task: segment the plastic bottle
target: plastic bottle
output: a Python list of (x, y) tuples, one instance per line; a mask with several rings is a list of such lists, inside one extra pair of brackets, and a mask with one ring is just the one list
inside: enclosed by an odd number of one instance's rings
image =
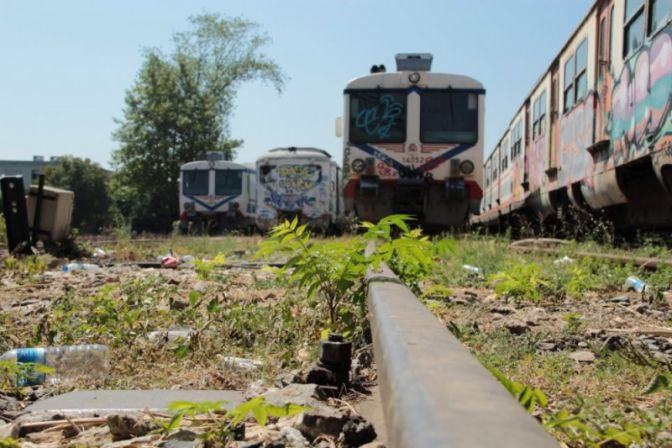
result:
[[(17, 378), (17, 384), (21, 386), (41, 384), (47, 379), (53, 383), (59, 382), (80, 377), (95, 377), (104, 376), (109, 369), (108, 350), (106, 345), (94, 344), (90, 345), (83, 345), (37, 348), (21, 348), (11, 350), (0, 356), (0, 361), (9, 361), (14, 360), (19, 364), (29, 364), (27, 368), (21, 370)], [(52, 373), (44, 374), (35, 369), (34, 364), (43, 365), (53, 369)]]
[(635, 276), (631, 276), (626, 279), (624, 286), (624, 289), (627, 291), (633, 290), (639, 293), (647, 292), (649, 286), (642, 280)]
[(79, 263), (68, 263), (70, 264), (63, 265), (62, 270), (64, 272), (70, 272), (74, 270), (97, 270), (101, 267), (95, 264)]
[(463, 269), (468, 272), (473, 274), (478, 275), (482, 274), (482, 270), (478, 267), (466, 264), (462, 266)]

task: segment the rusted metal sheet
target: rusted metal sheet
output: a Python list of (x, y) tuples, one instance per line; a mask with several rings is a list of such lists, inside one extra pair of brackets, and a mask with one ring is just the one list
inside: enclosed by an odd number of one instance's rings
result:
[(386, 267), (382, 271), (369, 273), (368, 301), (374, 344), (374, 353), (378, 368), (387, 434), (387, 446), (391, 448), (432, 447), (472, 448), (479, 447), (558, 447), (558, 443), (509, 394), (499, 383), (469, 352), (417, 299)]

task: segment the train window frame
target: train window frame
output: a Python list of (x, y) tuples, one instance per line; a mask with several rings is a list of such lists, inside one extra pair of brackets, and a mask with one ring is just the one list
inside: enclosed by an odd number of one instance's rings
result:
[[(209, 191), (210, 183), (209, 175), (210, 169), (188, 169), (186, 170), (182, 170), (182, 177), (181, 188), (183, 196), (205, 196), (209, 195)], [(206, 182), (205, 183), (205, 193), (202, 189), (198, 190), (191, 189), (187, 190), (187, 186), (191, 183), (186, 179), (187, 173), (191, 173), (195, 176), (199, 174), (204, 174)]]
[[(672, 19), (672, 0), (649, 0), (647, 32), (647, 36), (652, 36), (656, 34), (663, 29)], [(654, 20), (655, 6), (657, 2), (668, 2), (667, 9), (667, 15), (659, 22), (657, 26), (654, 26)]]
[[(241, 169), (236, 169), (227, 168), (223, 169), (215, 169), (214, 178), (214, 196), (240, 196), (243, 192), (243, 179), (245, 170)], [(234, 192), (221, 192), (218, 189), (218, 183), (217, 181), (218, 177), (218, 173), (235, 173), (235, 172), (239, 173), (240, 178), (240, 182), (236, 190), (231, 190)]]
[[(384, 89), (355, 89), (347, 91), (348, 99), (348, 140), (350, 144), (382, 143), (402, 143), (406, 142), (408, 131), (408, 92), (398, 89)], [(376, 138), (372, 136), (365, 138), (360, 138), (354, 130), (358, 129), (356, 125), (357, 121), (357, 117), (362, 110), (357, 111), (357, 113), (353, 113), (353, 109), (354, 105), (353, 98), (359, 95), (371, 95), (373, 94), (381, 96), (386, 95), (396, 95), (395, 99), (403, 99), (402, 106), (402, 111), (398, 115), (403, 122), (399, 124), (398, 128), (404, 131), (399, 135), (392, 138)], [(361, 131), (362, 134), (371, 134), (365, 131)]]
[[(428, 89), (421, 92), (420, 97), (420, 140), (422, 143), (435, 144), (445, 143), (468, 144), (474, 144), (478, 142), (479, 138), (478, 134), (479, 120), (478, 94), (470, 90), (464, 89)], [(427, 124), (425, 105), (425, 96), (434, 95), (438, 94), (461, 95), (465, 95), (466, 104), (466, 112), (473, 112), (472, 122), (471, 124), (472, 130), (463, 131), (458, 129), (449, 131), (442, 131), (446, 133), (450, 132), (454, 135), (460, 133), (473, 133), (473, 137), (469, 138), (444, 137), (442, 138), (435, 137), (431, 138), (426, 135), (428, 123)], [(475, 97), (473, 107), (470, 95)], [(451, 104), (454, 104), (456, 98), (452, 97)]]
[(533, 140), (542, 135), (545, 134), (546, 127), (547, 103), (547, 93), (545, 87), (534, 101), (533, 104)]
[[(574, 55), (575, 66), (574, 89), (574, 96), (575, 94), (574, 104), (576, 104), (585, 98), (588, 92), (588, 81), (587, 77), (588, 57), (588, 39), (584, 38), (576, 48)], [(585, 51), (582, 58), (579, 58), (579, 53), (583, 48)], [(579, 71), (579, 60), (583, 65)], [(580, 90), (581, 83), (583, 80), (583, 89)]]
[(501, 171), (504, 172), (507, 168), (508, 170), (509, 160), (509, 144), (508, 139), (502, 146), (503, 150), (502, 151), (503, 155), (501, 161)]
[(519, 119), (514, 125), (512, 131), (511, 159), (511, 161), (516, 160), (522, 151), (522, 137), (523, 139), (522, 130), (522, 119)]
[[(574, 53), (565, 61), (563, 75), (564, 88), (563, 91), (564, 92), (563, 99), (563, 113), (568, 113), (572, 108), (574, 104), (574, 76), (575, 70)], [(571, 69), (572, 71), (570, 74), (567, 69)]]
[[(624, 59), (627, 59), (637, 52), (644, 44), (647, 33), (646, 15), (645, 13), (647, 0), (634, 0), (642, 2), (635, 9), (634, 8), (629, 16), (628, 13), (628, 5), (631, 0), (625, 0), (625, 6), (623, 32), (623, 55)], [(638, 45), (630, 47), (629, 40), (630, 35), (629, 31), (635, 27), (635, 25), (641, 25), (641, 41)]]

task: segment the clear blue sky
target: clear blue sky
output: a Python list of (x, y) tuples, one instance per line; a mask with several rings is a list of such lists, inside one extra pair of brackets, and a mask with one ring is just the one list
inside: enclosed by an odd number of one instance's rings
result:
[(334, 121), (342, 112), (342, 90), (349, 79), (366, 74), (372, 63), (382, 63), (393, 69), (395, 52), (430, 52), (434, 54), (433, 70), (470, 75), (480, 80), (487, 88), (485, 151), (489, 153), (534, 83), (587, 12), (594, 0), (438, 0), (434, 1), (346, 0), (217, 0), (115, 0), (69, 0), (65, 1), (0, 0), (0, 159), (28, 159), (35, 155), (49, 156), (67, 154), (91, 158), (107, 167), (117, 143), (111, 138), (116, 118), (122, 118), (125, 90), (132, 85), (142, 62), (142, 49), (148, 47), (171, 48), (171, 34), (187, 28), (187, 16), (213, 11), (230, 16), (241, 16), (257, 23), (273, 39), (265, 52), (281, 66), (290, 79), (282, 95), (261, 83), (246, 84), (238, 93), (230, 137), (245, 140), (236, 160), (249, 163), (268, 149), (279, 146), (315, 146), (328, 150), (340, 161), (341, 143), (334, 133)]

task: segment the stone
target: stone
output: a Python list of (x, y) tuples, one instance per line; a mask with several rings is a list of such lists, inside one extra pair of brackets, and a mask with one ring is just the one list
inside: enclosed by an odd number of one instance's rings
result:
[(143, 436), (155, 429), (155, 424), (145, 417), (128, 414), (115, 414), (107, 417), (107, 423), (114, 441), (123, 440)]
[(470, 304), (471, 303), (470, 301), (465, 299), (466, 298), (458, 297), (450, 297), (449, 301), (451, 304), (458, 305), (463, 305), (465, 306)]
[(265, 385), (265, 382), (262, 380), (258, 380), (250, 383), (245, 390), (244, 395), (246, 399), (251, 399), (264, 393), (268, 391), (268, 389)]
[(358, 415), (350, 416), (343, 426), (342, 430), (344, 437), (344, 441), (345, 445), (355, 446), (356, 447), (374, 441), (377, 436), (376, 432), (372, 424), (363, 417)]
[(279, 374), (275, 379), (274, 385), (279, 388), (282, 388), (295, 383), (299, 383), (299, 384), (304, 382), (301, 373), (301, 371), (297, 369), (292, 371)]
[(607, 299), (607, 302), (624, 305), (630, 304), (630, 300), (629, 296), (625, 295), (620, 295)]
[(637, 312), (643, 314), (647, 312), (650, 308), (650, 307), (648, 304), (644, 303), (640, 303), (630, 308)]
[(578, 348), (588, 348), (588, 344), (586, 342), (582, 341), (577, 344)]
[(584, 350), (580, 351), (576, 351), (568, 355), (569, 358), (577, 362), (582, 363), (592, 363), (595, 359), (595, 354), (590, 351)]
[(170, 309), (175, 310), (183, 310), (189, 307), (190, 304), (188, 299), (177, 298), (171, 297), (169, 300)]
[(557, 344), (553, 342), (539, 342), (536, 346), (537, 349), (543, 351), (553, 351), (557, 350)]
[(619, 316), (615, 316), (611, 321), (611, 326), (614, 328), (621, 328), (627, 325), (627, 321)]
[(13, 412), (14, 411), (19, 411), (23, 409), (23, 407), (20, 401), (13, 397), (9, 396), (0, 395), (0, 414), (1, 414), (7, 411)]
[(203, 446), (202, 442), (199, 440), (188, 441), (178, 440), (164, 440), (158, 447), (165, 448), (197, 448)]
[(185, 428), (180, 428), (175, 432), (166, 437), (166, 440), (185, 441), (193, 441), (197, 439), (199, 433), (190, 430)]
[(665, 312), (658, 310), (651, 310), (651, 309), (647, 311), (645, 313), (651, 317), (662, 320), (666, 320), (665, 317)]
[(490, 308), (490, 312), (496, 314), (509, 315), (515, 313), (515, 308), (506, 305), (502, 305), (496, 304), (498, 305), (495, 305)]
[(585, 330), (584, 336), (587, 338), (598, 338), (604, 335), (605, 333), (606, 332), (602, 329), (598, 329), (590, 328)]
[(280, 438), (284, 443), (285, 448), (304, 448), (311, 447), (309, 443), (305, 438), (300, 431), (296, 429), (289, 426), (281, 428), (280, 434)]
[(225, 356), (222, 360), (222, 368), (225, 370), (235, 370), (240, 371), (251, 372), (257, 370), (263, 366), (263, 362), (258, 360), (252, 359), (235, 357), (229, 356)]
[(326, 407), (306, 412), (300, 415), (295, 424), (294, 427), (309, 438), (313, 439), (322, 434), (338, 437), (345, 423), (346, 419), (342, 413), (332, 408)]
[(665, 446), (670, 446), (666, 444), (668, 444), (672, 443), (672, 432), (665, 431), (661, 431), (656, 437), (656, 441), (659, 442), (665, 442)]
[(503, 322), (503, 326), (510, 332), (516, 335), (520, 335), (529, 331), (530, 331), (529, 325), (521, 320), (512, 318)]
[(325, 405), (320, 401), (323, 396), (319, 393), (317, 384), (292, 384), (284, 388), (271, 390), (263, 394), (267, 403), (278, 406), (284, 406), (291, 403), (304, 406), (317, 407), (324, 407)]

